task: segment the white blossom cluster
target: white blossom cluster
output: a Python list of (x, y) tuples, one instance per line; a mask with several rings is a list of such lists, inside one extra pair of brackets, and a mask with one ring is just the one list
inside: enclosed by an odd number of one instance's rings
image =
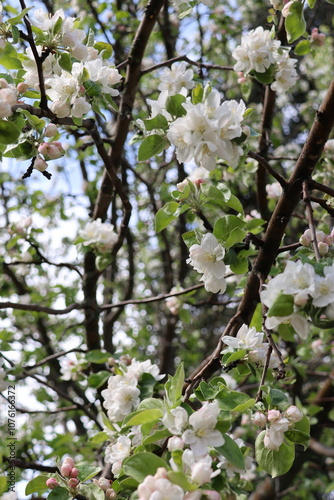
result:
[(278, 451), (284, 440), (284, 433), (294, 428), (295, 423), (299, 422), (303, 417), (302, 413), (296, 406), (292, 405), (282, 414), (279, 410), (273, 409), (268, 411), (267, 416), (260, 412), (256, 412), (253, 418), (254, 424), (260, 427), (268, 426), (267, 427), (264, 439), (264, 446), (268, 449)]
[[(257, 332), (255, 327), (250, 328), (245, 324), (243, 324), (237, 333), (236, 337), (232, 337), (227, 335), (223, 337), (224, 342), (231, 350), (247, 350), (247, 357), (249, 361), (263, 365), (265, 364), (266, 358), (268, 352), (269, 344), (263, 341), (264, 333), (262, 332)], [(278, 358), (275, 352), (272, 352), (269, 363), (269, 368), (276, 368), (279, 364)], [(224, 352), (229, 352), (225, 350)]]
[(226, 289), (226, 282), (224, 278), (226, 267), (223, 260), (226, 251), (213, 234), (208, 233), (203, 236), (200, 244), (195, 244), (191, 246), (189, 250), (190, 256), (186, 263), (190, 264), (198, 273), (204, 273), (199, 281), (203, 281), (206, 291), (214, 293), (223, 293)]
[(265, 289), (261, 293), (261, 301), (269, 308), (274, 304), (276, 300), (281, 294), (293, 297), (294, 309), (291, 314), (283, 316), (267, 316), (265, 326), (270, 329), (276, 329), (279, 324), (289, 322), (301, 338), (306, 338), (309, 331), (309, 325), (305, 313), (307, 314), (308, 306), (319, 309), (325, 315), (328, 320), (334, 320), (334, 264), (324, 266), (322, 274), (318, 274), (312, 264), (299, 261), (289, 261), (286, 266), (284, 272), (276, 276), (268, 282)]
[[(62, 9), (57, 10), (54, 15), (50, 16), (42, 9), (36, 9), (31, 20), (32, 24), (41, 30), (45, 39), (44, 46), (52, 49), (43, 62), (43, 72), (45, 80), (47, 94), (51, 101), (50, 109), (60, 118), (71, 116), (75, 118), (81, 118), (90, 111), (95, 97), (102, 95), (116, 96), (119, 92), (112, 87), (121, 81), (120, 73), (106, 61), (98, 50), (91, 46), (87, 46), (83, 42), (86, 38), (86, 34), (83, 30), (75, 28), (75, 18), (66, 17)], [(39, 89), (37, 66), (31, 48), (26, 48), (26, 58), (21, 62), (26, 72), (24, 76), (25, 82), (32, 89)], [(79, 62), (74, 62), (71, 69), (63, 70), (60, 65), (60, 57), (67, 54)], [(40, 56), (45, 49), (38, 45), (37, 49)], [(60, 23), (60, 28), (54, 29), (57, 24)]]
[(111, 250), (116, 242), (118, 238), (117, 234), (114, 230), (114, 226), (110, 224), (104, 223), (99, 218), (95, 220), (86, 224), (87, 225), (83, 229), (79, 231), (79, 236), (84, 240), (83, 243), (84, 246), (91, 246), (101, 253), (105, 253)]
[(275, 73), (274, 80), (270, 87), (279, 93), (284, 93), (296, 83), (298, 76), (295, 67), (297, 60), (289, 57), (289, 50), (281, 48), (281, 42), (273, 39), (271, 31), (265, 30), (261, 26), (241, 36), (241, 44), (234, 49), (232, 53), (233, 58), (238, 61), (234, 66), (235, 72), (241, 72), (248, 74), (253, 71), (260, 73), (265, 73), (273, 65)]
[(241, 125), (246, 108), (243, 101), (238, 102), (234, 100), (221, 102), (220, 93), (216, 90), (212, 90), (204, 99), (201, 103), (193, 104), (188, 97), (186, 104), (183, 104), (186, 114), (172, 122), (167, 133), (167, 137), (171, 144), (176, 147), (176, 156), (180, 162), (187, 162), (194, 161), (197, 166), (201, 166), (210, 171), (216, 167), (216, 158), (218, 157), (224, 160), (232, 168), (236, 167), (243, 152), (242, 148), (232, 140), (241, 137), (243, 131)]
[(187, 63), (183, 61), (181, 62), (176, 62), (171, 65), (171, 69), (167, 68), (164, 68), (162, 73), (159, 78), (160, 78), (160, 83), (158, 87), (159, 91), (163, 91), (167, 90), (169, 95), (174, 95), (181, 92), (183, 88), (189, 90), (193, 88), (195, 84), (193, 80), (194, 74), (193, 69), (187, 69)]
[(0, 118), (7, 118), (13, 114), (12, 109), (13, 105), (17, 104), (17, 95), (18, 93), (16, 87), (13, 85), (8, 83), (4, 78), (0, 78)]

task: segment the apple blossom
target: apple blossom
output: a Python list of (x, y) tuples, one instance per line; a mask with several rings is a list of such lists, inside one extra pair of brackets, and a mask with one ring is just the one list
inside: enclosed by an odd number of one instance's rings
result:
[(291, 422), (295, 423), (300, 421), (301, 419), (302, 421), (303, 416), (302, 412), (294, 405), (291, 405), (284, 413), (285, 417)]
[(56, 478), (50, 477), (52, 478), (47, 479), (46, 481), (46, 485), (49, 489), (53, 489), (52, 490), (58, 486), (59, 486), (59, 484)]
[(179, 406), (167, 412), (163, 417), (162, 421), (164, 425), (172, 434), (177, 435), (181, 435), (188, 422), (188, 415), (185, 409)]

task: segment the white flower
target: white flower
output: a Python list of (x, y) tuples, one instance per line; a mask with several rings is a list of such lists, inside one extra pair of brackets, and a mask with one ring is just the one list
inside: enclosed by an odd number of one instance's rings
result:
[(165, 427), (174, 435), (179, 435), (182, 433), (188, 422), (188, 415), (185, 409), (179, 406), (179, 407), (172, 409), (163, 416), (162, 422)]
[(275, 61), (273, 53), (275, 49), (280, 46), (280, 42), (274, 41), (271, 36), (271, 32), (268, 30), (264, 30), (261, 26), (243, 35), (241, 39), (241, 45), (237, 46), (232, 53), (232, 57), (238, 61), (233, 68), (237, 72), (241, 71), (246, 74), (253, 70), (263, 74)]
[(162, 91), (167, 90), (170, 95), (174, 95), (180, 92), (182, 88), (191, 89), (193, 88), (195, 84), (192, 79), (194, 74), (192, 69), (187, 69), (187, 63), (183, 61), (181, 62), (176, 62), (172, 64), (171, 69), (165, 67), (160, 77), (161, 82), (157, 88)]
[(131, 441), (129, 437), (125, 436), (120, 436), (115, 444), (109, 445), (106, 451), (106, 462), (113, 464), (117, 462), (121, 462), (130, 455), (131, 447)]
[(137, 387), (137, 379), (120, 375), (110, 376), (108, 383), (108, 388), (102, 391), (101, 394), (104, 399), (103, 405), (108, 411), (108, 417), (112, 423), (121, 421), (132, 411), (139, 405), (140, 400), (139, 396), (141, 391)]
[(102, 223), (101, 219), (95, 219), (97, 220), (87, 223), (84, 229), (79, 231), (80, 237), (84, 239), (83, 245), (87, 246), (91, 245), (97, 248), (98, 251), (103, 252), (107, 252), (113, 247), (117, 240), (117, 234), (115, 233), (113, 225)]
[(170, 452), (180, 449), (182, 450), (184, 447), (184, 443), (182, 439), (177, 436), (171, 436), (168, 440), (167, 447)]
[(324, 277), (316, 274), (314, 278), (314, 289), (310, 290), (310, 294), (312, 297), (312, 302), (314, 306), (321, 307), (326, 307), (334, 302), (334, 264), (331, 266), (326, 266), (323, 271)]
[(81, 97), (76, 98), (71, 109), (71, 115), (76, 118), (81, 118), (87, 113), (91, 110), (91, 105), (86, 101), (85, 97), (81, 96)]
[(262, 345), (264, 333), (262, 332), (257, 332), (255, 327), (250, 328), (244, 323), (237, 333), (236, 337), (226, 336), (223, 337), (224, 343), (230, 347), (234, 349), (253, 349)]
[(4, 88), (0, 88), (0, 118), (5, 118), (10, 116), (13, 114), (12, 111), (11, 107), (17, 103), (17, 91), (15, 87), (11, 85), (8, 85), (8, 86)]
[(183, 500), (184, 496), (184, 491), (180, 486), (173, 484), (167, 479), (167, 473), (166, 469), (162, 468), (158, 468), (157, 472), (154, 476), (148, 475), (142, 483), (138, 487), (137, 491), (139, 500)]
[(274, 182), (274, 183), (266, 185), (266, 189), (267, 195), (269, 199), (277, 199), (282, 193), (282, 187), (280, 183), (278, 182)]
[(224, 444), (224, 439), (220, 431), (214, 429), (217, 423), (217, 418), (220, 411), (217, 402), (215, 401), (212, 403), (205, 402), (201, 409), (192, 414), (189, 418), (189, 424), (192, 428), (185, 431), (182, 436), (184, 442), (189, 445), (195, 456), (203, 456), (207, 455), (207, 446), (220, 446)]
[(203, 274), (201, 281), (204, 281), (206, 290), (215, 293), (219, 292), (223, 293), (226, 288), (226, 284), (224, 278), (226, 268), (223, 259), (225, 255), (225, 251), (222, 245), (221, 245), (213, 234), (207, 233), (203, 237), (200, 245), (196, 244), (192, 245), (189, 250), (190, 254), (190, 258), (186, 261), (197, 271)]
[(161, 380), (166, 375), (160, 374), (159, 368), (156, 364), (152, 364), (151, 360), (147, 360), (143, 362), (138, 361), (134, 358), (131, 363), (127, 368), (126, 376), (139, 378), (144, 373), (148, 373), (152, 375), (156, 380)]

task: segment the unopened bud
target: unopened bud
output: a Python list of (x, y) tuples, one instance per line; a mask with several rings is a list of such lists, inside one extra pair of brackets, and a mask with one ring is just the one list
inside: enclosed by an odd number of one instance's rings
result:
[(171, 436), (173, 437), (169, 438), (167, 446), (169, 451), (172, 452), (172, 451), (180, 449), (181, 451), (184, 447), (184, 442), (180, 437), (176, 436)]
[(280, 419), (281, 417), (282, 416), (280, 411), (278, 410), (269, 410), (268, 413), (267, 418), (270, 423), (272, 423)]
[(299, 422), (301, 419), (302, 421), (303, 416), (302, 412), (294, 405), (291, 405), (285, 412), (285, 417), (291, 422)]
[(105, 494), (108, 500), (116, 500), (117, 496), (117, 495), (116, 491), (111, 488), (110, 488), (106, 490)]
[(321, 242), (318, 243), (318, 248), (320, 255), (326, 255), (329, 251), (329, 246), (325, 243), (321, 241)]
[(66, 477), (70, 477), (70, 476), (72, 469), (72, 468), (71, 464), (67, 463), (64, 463), (61, 467), (60, 471), (62, 476)]
[(30, 87), (26, 84), (27, 83), (22, 82), (18, 83), (17, 87), (17, 91), (20, 93), (25, 93), (29, 88)]
[(111, 482), (109, 479), (102, 477), (98, 480), (98, 484), (102, 490), (107, 491), (109, 488), (110, 490)]
[(263, 413), (259, 412), (256, 412), (253, 417), (252, 420), (255, 425), (261, 428), (264, 428), (266, 425), (266, 421), (267, 421), (266, 417)]
[(72, 468), (71, 472), (70, 473), (70, 477), (73, 478), (77, 478), (79, 474), (79, 470), (76, 468)]
[(47, 165), (46, 161), (39, 157), (37, 157), (34, 163), (33, 168), (39, 170), (37, 171), (44, 172), (46, 170), (48, 165)]
[(58, 130), (57, 126), (55, 124), (52, 123), (48, 125), (47, 126), (45, 129), (44, 134), (46, 137), (52, 137), (56, 135), (58, 131)]
[(67, 483), (69, 487), (69, 488), (74, 489), (78, 486), (79, 482), (79, 480), (75, 478), (70, 478)]
[(60, 485), (59, 484), (56, 478), (50, 478), (46, 480), (46, 485), (49, 489), (53, 489)]

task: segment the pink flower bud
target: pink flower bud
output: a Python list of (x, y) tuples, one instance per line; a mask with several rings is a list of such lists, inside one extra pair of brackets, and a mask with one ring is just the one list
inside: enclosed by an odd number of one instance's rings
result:
[(326, 35), (322, 33), (319, 33), (318, 28), (313, 28), (311, 34), (311, 39), (316, 46), (321, 46), (323, 45), (325, 41)]
[(269, 410), (268, 413), (267, 418), (270, 423), (272, 423), (280, 419), (281, 417), (282, 416), (280, 411), (278, 410)]
[(64, 463), (61, 467), (60, 471), (62, 476), (66, 477), (70, 477), (71, 471), (72, 471), (72, 467), (70, 463), (65, 463), (64, 461)]
[(175, 450), (181, 449), (181, 451), (184, 447), (184, 442), (180, 437), (176, 436), (172, 436), (168, 441), (168, 442), (167, 446), (169, 451), (171, 452)]
[(200, 178), (195, 180), (194, 181), (194, 185), (198, 188), (199, 188), (201, 184), (205, 183), (205, 180), (204, 180)]
[(299, 241), (303, 246), (308, 247), (311, 243), (311, 237), (308, 232), (310, 230), (306, 230), (300, 238)]
[(44, 134), (46, 137), (52, 137), (56, 135), (58, 131), (58, 130), (57, 126), (55, 124), (52, 123), (48, 125), (47, 126), (45, 129)]
[(67, 483), (69, 487), (69, 488), (74, 489), (78, 486), (79, 482), (79, 480), (75, 478), (70, 478), (72, 479), (69, 479)]
[(38, 152), (44, 156), (46, 160), (51, 160), (60, 158), (64, 153), (61, 152), (59, 147), (57, 143), (50, 143), (44, 142), (40, 144), (38, 148)]
[(25, 93), (29, 88), (29, 87), (26, 83), (22, 82), (20, 82), (17, 86), (17, 91), (20, 93)]
[(63, 156), (65, 154), (65, 150), (62, 145), (59, 141), (53, 141), (51, 144), (56, 147)]
[(255, 425), (261, 428), (264, 428), (266, 425), (266, 421), (267, 421), (266, 417), (263, 413), (259, 412), (256, 412), (253, 417), (252, 420)]
[(72, 468), (71, 472), (70, 473), (70, 477), (73, 478), (77, 478), (79, 474), (79, 470), (76, 468)]
[(291, 422), (295, 422), (294, 423), (299, 421), (302, 420), (303, 416), (302, 412), (296, 407), (296, 406), (292, 405), (285, 411), (285, 415), (287, 419)]
[(53, 489), (60, 485), (59, 484), (56, 478), (50, 478), (46, 481), (46, 485), (49, 489)]
[(285, 19), (288, 15), (289, 14), (291, 5), (295, 2), (292, 0), (285, 4), (285, 5), (282, 10), (282, 14)]
[(39, 157), (37, 157), (34, 163), (33, 168), (39, 170), (37, 171), (44, 172), (46, 170), (48, 165), (47, 165), (46, 161)]

